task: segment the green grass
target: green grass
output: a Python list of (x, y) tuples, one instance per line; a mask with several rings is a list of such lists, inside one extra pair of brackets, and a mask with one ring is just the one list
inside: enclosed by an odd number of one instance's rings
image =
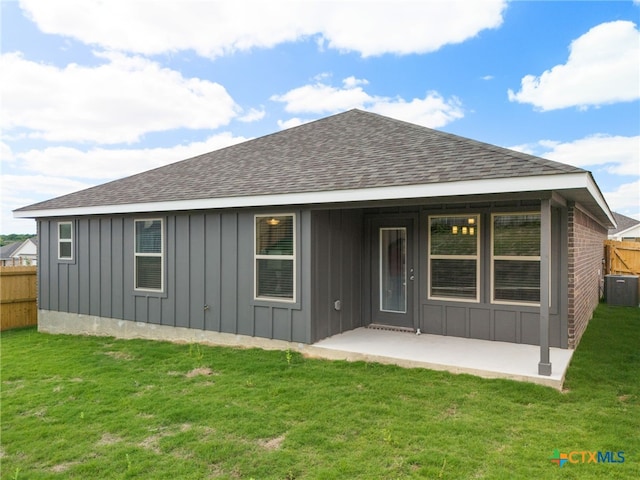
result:
[[(207, 347), (159, 342), (40, 334), (30, 329), (2, 333), (1, 459), (2, 479), (80, 478), (200, 479), (204, 478), (305, 479), (361, 478), (366, 479), (422, 478), (465, 479), (560, 478), (565, 479), (640, 478), (640, 310), (600, 305), (576, 353), (567, 376), (565, 393), (538, 385), (359, 362), (353, 363), (306, 359), (293, 352)], [(566, 454), (572, 451), (624, 451), (624, 464), (567, 463), (562, 469), (548, 460), (555, 448)]]

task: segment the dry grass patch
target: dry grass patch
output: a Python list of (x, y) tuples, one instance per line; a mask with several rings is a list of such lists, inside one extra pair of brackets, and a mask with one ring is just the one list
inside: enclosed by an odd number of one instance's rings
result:
[(77, 461), (73, 462), (68, 462), (55, 465), (50, 470), (54, 473), (61, 473), (65, 472), (76, 465), (78, 465), (82, 462), (78, 462)]
[(281, 447), (285, 439), (285, 435), (284, 434), (277, 437), (273, 438), (269, 440), (263, 440), (258, 442), (259, 445), (264, 448), (268, 450), (279, 450)]
[(104, 352), (104, 354), (118, 360), (125, 360), (129, 361), (134, 359), (134, 356), (128, 353), (119, 351), (106, 351), (108, 352)]
[(98, 446), (107, 446), (116, 444), (122, 441), (122, 439), (120, 436), (111, 434), (112, 433), (105, 433), (101, 438), (96, 444)]
[(207, 367), (197, 367), (199, 368), (195, 368), (187, 373), (186, 372), (186, 377), (188, 378), (192, 378), (198, 376), (209, 376), (214, 375), (214, 374), (213, 370)]

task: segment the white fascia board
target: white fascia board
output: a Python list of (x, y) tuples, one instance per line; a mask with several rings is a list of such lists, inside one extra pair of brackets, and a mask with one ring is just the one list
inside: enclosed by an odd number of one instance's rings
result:
[(74, 216), (198, 210), (288, 205), (321, 204), (423, 198), (432, 198), (463, 195), (474, 195), (574, 189), (586, 189), (611, 219), (612, 216), (598, 188), (588, 172), (578, 173), (464, 181), (428, 184), (328, 191), (230, 197), (111, 205), (18, 211), (14, 211), (14, 218), (66, 217)]
[(590, 194), (591, 195), (610, 221), (613, 226), (617, 228), (617, 222), (616, 222), (612, 212), (609, 207), (600, 190), (592, 176), (588, 171), (586, 175), (588, 183), (587, 188)]

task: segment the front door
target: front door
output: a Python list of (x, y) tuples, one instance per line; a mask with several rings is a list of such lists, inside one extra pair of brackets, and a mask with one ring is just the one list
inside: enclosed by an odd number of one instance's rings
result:
[(413, 284), (415, 275), (413, 263), (413, 222), (410, 218), (401, 220), (374, 222), (373, 229), (371, 270), (372, 274), (372, 294), (371, 301), (372, 323), (400, 327), (414, 328), (413, 313)]

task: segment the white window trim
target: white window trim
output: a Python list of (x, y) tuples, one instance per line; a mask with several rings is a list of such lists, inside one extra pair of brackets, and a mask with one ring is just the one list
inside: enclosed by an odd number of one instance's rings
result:
[(518, 256), (494, 255), (494, 238), (495, 240), (494, 227), (495, 223), (494, 218), (498, 216), (524, 216), (541, 215), (539, 211), (528, 211), (526, 212), (509, 212), (491, 213), (491, 236), (490, 247), (491, 253), (490, 257), (491, 283), (490, 287), (491, 291), (491, 303), (501, 305), (540, 306), (540, 302), (517, 301), (496, 299), (495, 296), (495, 272), (494, 270), (495, 260), (518, 261), (522, 261), (541, 262), (541, 256)]
[[(164, 224), (164, 218), (142, 218), (140, 219), (134, 219), (133, 236), (134, 246), (133, 244), (134, 258), (134, 277), (133, 279), (135, 291), (159, 293), (163, 293), (165, 286), (165, 260), (164, 256), (165, 248), (164, 241), (165, 237)], [(138, 253), (136, 250), (136, 236), (137, 232), (136, 225), (139, 222), (152, 222), (155, 221), (160, 221), (161, 241), (160, 243), (161, 247), (161, 253)], [(161, 257), (161, 288), (159, 289), (141, 288), (137, 287), (137, 257)]]
[[(74, 245), (74, 241), (73, 243), (74, 235), (73, 221), (62, 221), (57, 223), (58, 249), (57, 256), (58, 260), (69, 261), (73, 261)], [(60, 239), (60, 227), (63, 225), (69, 225), (70, 227), (71, 234), (69, 239)], [(70, 252), (71, 252), (69, 257), (62, 257), (60, 254), (60, 247), (61, 243), (69, 243), (71, 248), (70, 247)]]
[[(253, 270), (254, 300), (293, 304), (297, 303), (297, 214), (288, 212), (282, 213), (258, 214), (254, 215), (253, 227), (254, 231), (253, 238)], [(266, 255), (257, 253), (257, 219), (261, 218), (278, 217), (284, 217), (286, 216), (292, 217), (293, 251), (293, 255)], [(293, 260), (292, 271), (293, 293), (292, 298), (288, 298), (265, 296), (258, 296), (257, 259), (278, 260)]]
[[(428, 242), (427, 251), (428, 255), (427, 264), (427, 294), (429, 300), (440, 300), (471, 303), (479, 303), (481, 288), (480, 281), (481, 277), (480, 272), (480, 241), (481, 223), (482, 215), (479, 213), (466, 213), (462, 214), (454, 214), (428, 215)], [(431, 259), (476, 260), (476, 298), (470, 298), (452, 297), (433, 295), (431, 293), (431, 283), (432, 279), (431, 264)], [(476, 255), (445, 255), (441, 254), (431, 255), (431, 220), (437, 218), (452, 218), (452, 217), (464, 219), (475, 217), (477, 222), (476, 226), (477, 230), (476, 237)]]

